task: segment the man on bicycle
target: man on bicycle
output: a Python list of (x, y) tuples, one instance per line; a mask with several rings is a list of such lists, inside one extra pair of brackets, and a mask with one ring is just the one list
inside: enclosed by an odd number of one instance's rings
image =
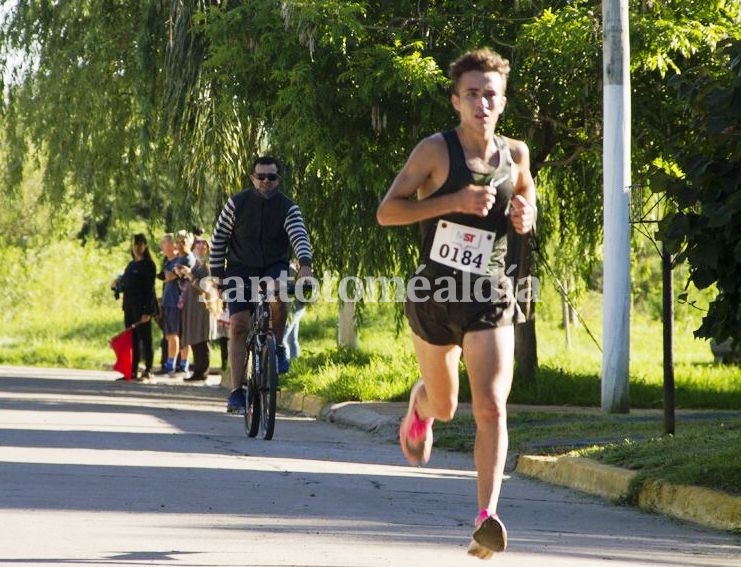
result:
[[(250, 177), (254, 186), (240, 192), (228, 199), (217, 220), (213, 233), (210, 261), (211, 275), (221, 281), (230, 315), (229, 358), (231, 370), (231, 391), (227, 404), (227, 413), (244, 413), (246, 403), (242, 387), (243, 374), (246, 355), (246, 339), (250, 329), (253, 304), (250, 283), (265, 279), (287, 280), (291, 247), (297, 258), (299, 265), (298, 278), (312, 277), (312, 249), (307, 231), (299, 206), (279, 190), (280, 165), (276, 157), (265, 156), (255, 159)], [(278, 371), (283, 374), (289, 370), (289, 362), (282, 344), (288, 309), (286, 304), (277, 295), (271, 303), (271, 315), (278, 356)]]

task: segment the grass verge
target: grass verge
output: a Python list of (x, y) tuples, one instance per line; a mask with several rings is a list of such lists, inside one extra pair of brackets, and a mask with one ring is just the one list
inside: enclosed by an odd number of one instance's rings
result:
[[(510, 451), (522, 454), (541, 455), (573, 454), (590, 458), (604, 463), (638, 471), (642, 476), (672, 483), (708, 487), (741, 496), (741, 413), (728, 411), (682, 413), (676, 417), (676, 435), (663, 435), (663, 418), (655, 412), (632, 415), (606, 415), (581, 412), (571, 413), (516, 411), (509, 414)], [(435, 424), (435, 443), (437, 447), (460, 451), (472, 451), (475, 427), (471, 415), (460, 414), (452, 422)]]

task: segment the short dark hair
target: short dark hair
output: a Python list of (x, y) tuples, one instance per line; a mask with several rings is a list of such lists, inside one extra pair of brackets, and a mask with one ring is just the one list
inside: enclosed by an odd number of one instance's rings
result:
[(253, 163), (252, 170), (254, 172), (257, 165), (275, 165), (278, 173), (282, 172), (281, 171), (281, 165), (278, 159), (272, 156), (267, 155), (265, 156), (261, 156), (256, 158)]
[(494, 51), (488, 48), (480, 48), (465, 53), (450, 64), (449, 70), (449, 74), (453, 84), (453, 92), (457, 94), (458, 81), (465, 72), (472, 71), (488, 72), (493, 71), (498, 73), (502, 76), (505, 88), (510, 70), (510, 66), (509, 61)]

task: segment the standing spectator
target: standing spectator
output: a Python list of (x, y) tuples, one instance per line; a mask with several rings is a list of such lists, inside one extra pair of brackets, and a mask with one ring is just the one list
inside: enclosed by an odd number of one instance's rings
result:
[(176, 247), (176, 238), (172, 233), (168, 233), (163, 236), (160, 247), (165, 255), (164, 269), (164, 282), (162, 305), (163, 303), (163, 324), (165, 336), (167, 343), (167, 356), (163, 371), (170, 376), (174, 376), (176, 371), (176, 364), (180, 351), (180, 309), (178, 305), (180, 296), (180, 278), (177, 273), (176, 268), (184, 263)]
[(167, 335), (164, 318), (165, 311), (164, 306), (164, 298), (166, 286), (165, 275), (165, 267), (167, 263), (176, 253), (174, 246), (174, 235), (171, 233), (165, 233), (161, 238), (159, 243), (161, 256), (161, 269), (156, 276), (157, 280), (162, 281), (162, 291), (158, 301), (158, 312), (155, 321), (161, 331), (162, 335), (160, 342), (160, 370), (155, 374), (160, 375), (167, 374), (166, 363), (168, 356), (168, 344)]
[(182, 313), (184, 307), (185, 297), (185, 293), (189, 286), (189, 282), (185, 276), (186, 272), (181, 269), (183, 267), (191, 269), (195, 266), (196, 260), (195, 256), (192, 251), (194, 239), (193, 234), (185, 230), (181, 230), (176, 233), (175, 241), (176, 249), (178, 254), (174, 270), (178, 281), (178, 299), (177, 304), (178, 312), (178, 343), (180, 347), (179, 352), (179, 361), (175, 374), (180, 374), (187, 375), (189, 368), (189, 361), (190, 347), (183, 344), (182, 337), (183, 328)]
[[(124, 323), (126, 327), (133, 327), (133, 334), (132, 341), (133, 345), (132, 374), (129, 378), (133, 380), (141, 380), (150, 378), (153, 362), (153, 353), (151, 319), (157, 308), (155, 289), (155, 277), (156, 267), (152, 257), (144, 234), (135, 234), (132, 241), (131, 252), (132, 259), (127, 266), (118, 283), (118, 287), (123, 293), (122, 308), (124, 312)], [(139, 362), (144, 359), (144, 369), (141, 375), (138, 374)]]
[(193, 251), (196, 260), (193, 269), (181, 265), (178, 270), (190, 284), (182, 291), (184, 299), (182, 314), (182, 344), (186, 347), (190, 347), (193, 353), (193, 361), (192, 374), (185, 379), (186, 382), (206, 381), (210, 366), (210, 341), (216, 338), (217, 322), (214, 313), (220, 311), (219, 307), (210, 305), (212, 301), (222, 304), (215, 289), (213, 294), (206, 294), (209, 275), (208, 259), (211, 247), (205, 238), (196, 238), (194, 242)]

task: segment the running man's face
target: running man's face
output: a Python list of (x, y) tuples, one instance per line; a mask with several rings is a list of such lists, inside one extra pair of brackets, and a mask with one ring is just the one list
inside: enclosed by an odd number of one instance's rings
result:
[(278, 168), (276, 164), (257, 164), (254, 171), (250, 176), (255, 188), (261, 192), (266, 192), (271, 190), (278, 186), (280, 179), (278, 173)]
[(469, 71), (462, 74), (458, 80), (457, 91), (450, 97), (455, 110), (459, 113), (462, 125), (472, 127), (478, 130), (493, 130), (506, 104), (505, 83), (501, 74), (494, 71), (485, 72), (475, 71)]

